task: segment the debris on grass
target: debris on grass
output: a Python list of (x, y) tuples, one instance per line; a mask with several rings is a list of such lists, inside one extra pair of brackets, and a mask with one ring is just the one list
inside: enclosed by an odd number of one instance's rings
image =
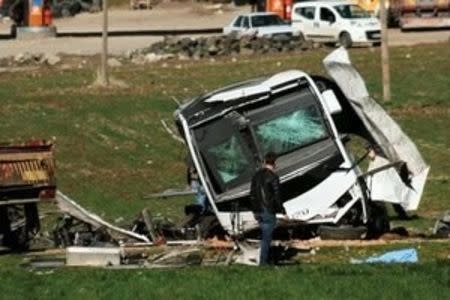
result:
[(441, 219), (437, 220), (433, 229), (433, 234), (440, 238), (450, 238), (450, 211), (447, 211), (443, 217)]
[(387, 252), (381, 255), (369, 257), (370, 258), (359, 260), (361, 259), (351, 259), (351, 263), (355, 264), (368, 263), (387, 263), (385, 264), (392, 263), (418, 263), (418, 254), (416, 249), (412, 248), (407, 248), (409, 249), (404, 249), (392, 251)]

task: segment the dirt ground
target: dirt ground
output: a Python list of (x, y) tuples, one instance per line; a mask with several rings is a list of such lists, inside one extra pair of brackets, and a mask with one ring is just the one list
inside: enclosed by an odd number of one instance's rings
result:
[[(229, 23), (235, 15), (251, 10), (248, 6), (239, 7), (210, 5), (186, 3), (159, 4), (151, 10), (141, 10), (113, 9), (109, 10), (109, 30), (134, 30), (167, 29), (219, 28)], [(1, 48), (0, 57), (12, 56), (22, 52), (55, 54), (59, 53), (89, 55), (99, 53), (101, 48), (101, 38), (66, 38), (51, 38), (43, 40), (4, 40), (0, 41)], [(392, 46), (421, 44), (426, 43), (448, 42), (450, 38), (450, 30), (402, 33), (397, 29), (389, 29), (389, 39)], [(102, 13), (95, 14), (83, 13), (72, 18), (58, 19), (54, 21), (58, 32), (91, 31), (101, 31), (102, 19)], [(152, 43), (162, 39), (162, 37), (150, 36), (114, 37), (109, 39), (109, 52), (114, 55), (119, 55), (128, 50), (146, 47)], [(5, 20), (0, 26), (0, 33), (4, 34), (9, 32), (10, 24)]]

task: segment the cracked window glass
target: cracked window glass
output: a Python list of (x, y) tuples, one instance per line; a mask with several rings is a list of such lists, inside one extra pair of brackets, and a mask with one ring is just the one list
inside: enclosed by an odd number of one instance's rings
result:
[(245, 155), (237, 137), (234, 135), (229, 138), (229, 139), (222, 143), (218, 145), (212, 147), (208, 149), (209, 154), (213, 155), (213, 158), (216, 163), (217, 171), (221, 179), (225, 184), (237, 178), (246, 171), (249, 166), (249, 163)]
[(264, 154), (268, 152), (272, 151), (279, 155), (291, 152), (301, 147), (318, 141), (328, 136), (327, 130), (322, 120), (322, 117), (315, 105), (309, 105), (298, 110), (281, 115), (257, 125), (255, 129), (256, 134), (256, 138), (261, 149)]

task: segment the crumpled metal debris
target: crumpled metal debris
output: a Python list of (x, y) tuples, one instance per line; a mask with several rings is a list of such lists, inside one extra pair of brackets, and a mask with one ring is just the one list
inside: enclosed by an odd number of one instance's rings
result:
[(443, 217), (441, 219), (437, 220), (433, 229), (433, 234), (441, 238), (450, 238), (450, 211), (447, 211)]
[[(363, 123), (366, 128), (383, 152), (387, 159), (391, 162), (404, 161), (411, 176), (409, 186), (398, 181), (393, 183), (388, 170), (376, 174), (372, 180), (373, 184), (372, 191), (382, 197), (387, 184), (391, 183), (396, 191), (396, 199), (392, 201), (400, 204), (407, 210), (416, 210), (419, 204), (426, 180), (430, 167), (426, 163), (415, 145), (399, 126), (374, 99), (370, 97), (363, 79), (351, 63), (347, 51), (341, 47), (330, 54), (323, 60), (324, 66), (328, 73), (335, 81), (340, 88)], [(389, 194), (383, 199), (391, 199)]]
[(67, 214), (92, 226), (94, 230), (99, 230), (97, 229), (103, 228), (110, 234), (112, 238), (118, 241), (127, 240), (131, 240), (143, 242), (150, 243), (150, 240), (145, 236), (113, 225), (107, 222), (101, 218), (97, 215), (88, 211), (60, 191), (57, 191), (55, 199), (56, 199), (59, 209), (63, 212)]

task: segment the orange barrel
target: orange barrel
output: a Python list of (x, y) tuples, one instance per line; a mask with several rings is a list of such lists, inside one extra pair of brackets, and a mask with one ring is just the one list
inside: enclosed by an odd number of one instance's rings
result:
[(29, 11), (29, 26), (43, 26), (44, 24), (43, 4), (43, 0), (30, 0)]

